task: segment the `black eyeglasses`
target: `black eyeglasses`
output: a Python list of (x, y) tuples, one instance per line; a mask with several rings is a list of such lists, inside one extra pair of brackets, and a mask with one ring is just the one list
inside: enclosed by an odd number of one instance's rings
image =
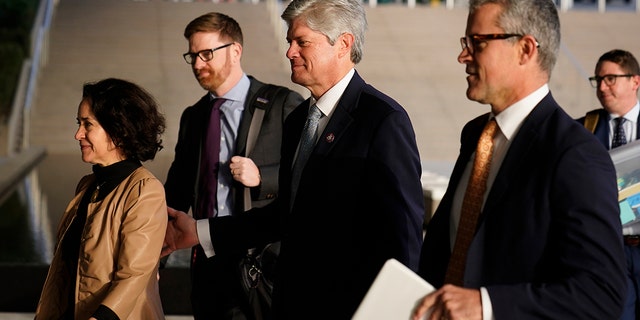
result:
[(524, 35), (518, 34), (510, 34), (507, 33), (503, 34), (474, 34), (459, 38), (460, 39), (462, 50), (468, 49), (469, 54), (473, 54), (478, 44), (484, 42), (492, 40), (502, 40), (507, 39), (513, 37), (521, 37)]
[(591, 82), (592, 87), (597, 88), (598, 88), (600, 84), (604, 79), (604, 83), (608, 86), (612, 86), (615, 85), (616, 81), (617, 78), (622, 77), (631, 77), (635, 75), (631, 74), (624, 74), (620, 75), (612, 74), (606, 74), (608, 75), (598, 76), (594, 76), (589, 78), (590, 84)]
[(187, 64), (192, 64), (196, 61), (196, 57), (201, 57), (200, 58), (203, 62), (207, 62), (213, 59), (214, 57), (214, 52), (232, 45), (234, 43), (232, 42), (212, 49), (208, 49), (199, 51), (197, 53), (193, 53), (189, 52), (183, 54), (183, 57)]

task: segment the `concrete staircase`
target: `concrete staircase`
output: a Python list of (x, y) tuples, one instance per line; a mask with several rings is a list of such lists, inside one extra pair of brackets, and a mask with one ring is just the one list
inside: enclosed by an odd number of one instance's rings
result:
[[(145, 164), (161, 179), (165, 178), (172, 157), (182, 110), (204, 94), (181, 56), (188, 48), (181, 32), (190, 20), (208, 11), (220, 11), (233, 17), (240, 23), (244, 33), (243, 65), (246, 72), (263, 81), (286, 85), (308, 97), (306, 89), (291, 83), (288, 65), (283, 51), (287, 46), (279, 18), (282, 9), (262, 1), (255, 4), (251, 2), (215, 3), (211, 1), (145, 0), (58, 0), (48, 41), (48, 60), (40, 74), (37, 94), (30, 117), (30, 145), (46, 147), (47, 155), (38, 169), (39, 182), (47, 196), (51, 221), (56, 225), (80, 177), (90, 171), (90, 166), (81, 162), (78, 144), (73, 137), (77, 127), (75, 120), (83, 83), (113, 77), (128, 79), (145, 87), (157, 98), (168, 121), (164, 139), (165, 148), (154, 161)], [(412, 8), (396, 3), (381, 3), (375, 8), (367, 8), (369, 25), (363, 61), (356, 67), (364, 79), (401, 103), (411, 117), (425, 171), (422, 180), (426, 196), (432, 199), (428, 211), (434, 209), (447, 184), (451, 167), (458, 153), (460, 129), (469, 119), (488, 111), (488, 107), (467, 100), (464, 67), (455, 60), (460, 51), (459, 39), (464, 33), (467, 11), (463, 6), (448, 10), (442, 5), (422, 5)], [(577, 117), (598, 106), (594, 91), (585, 79), (592, 74), (595, 62), (602, 53), (614, 48), (627, 49), (640, 58), (640, 41), (635, 41), (640, 25), (640, 15), (630, 10), (618, 10), (602, 14), (587, 6), (560, 14), (563, 41), (559, 58), (550, 84), (552, 93), (570, 115)]]

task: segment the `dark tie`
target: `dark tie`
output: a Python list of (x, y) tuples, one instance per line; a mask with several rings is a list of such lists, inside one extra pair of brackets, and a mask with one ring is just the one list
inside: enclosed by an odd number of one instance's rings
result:
[(319, 108), (314, 104), (309, 110), (307, 120), (304, 127), (297, 156), (292, 170), (291, 193), (291, 206), (293, 205), (302, 171), (312, 151), (316, 141), (317, 133), (317, 127), (322, 114)]
[(200, 188), (200, 193), (198, 197), (198, 207), (196, 213), (196, 218), (202, 219), (214, 216), (217, 202), (217, 181), (218, 171), (220, 163), (219, 159), (221, 134), (220, 119), (220, 106), (224, 103), (225, 99), (219, 98), (214, 100), (210, 115), (209, 123), (203, 141), (201, 156), (200, 175), (201, 179)]
[(445, 283), (451, 283), (462, 287), (468, 249), (475, 234), (478, 220), (480, 215), (486, 189), (486, 184), (490, 169), (493, 149), (493, 139), (497, 126), (495, 119), (491, 119), (485, 127), (480, 137), (477, 147), (472, 171), (463, 201), (457, 233), (453, 251), (449, 263), (445, 278)]
[(622, 117), (619, 117), (614, 119), (615, 123), (614, 133), (612, 141), (612, 149), (626, 144), (628, 142), (627, 141), (624, 129), (624, 124), (626, 120)]

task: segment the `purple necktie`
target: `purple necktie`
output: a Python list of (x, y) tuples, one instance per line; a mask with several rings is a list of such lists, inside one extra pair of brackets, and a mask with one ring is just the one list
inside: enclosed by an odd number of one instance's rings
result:
[(209, 123), (203, 141), (201, 156), (201, 162), (199, 175), (201, 179), (200, 189), (200, 193), (198, 197), (198, 207), (196, 213), (196, 218), (201, 219), (215, 216), (215, 210), (217, 203), (217, 181), (218, 171), (220, 164), (219, 158), (221, 133), (220, 120), (220, 107), (226, 99), (218, 98), (214, 100), (210, 115)]

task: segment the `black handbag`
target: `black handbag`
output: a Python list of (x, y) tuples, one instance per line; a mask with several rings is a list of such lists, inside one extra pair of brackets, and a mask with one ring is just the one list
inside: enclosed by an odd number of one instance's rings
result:
[(268, 243), (260, 252), (254, 248), (248, 250), (246, 256), (240, 261), (239, 268), (241, 283), (244, 292), (249, 303), (249, 306), (253, 315), (255, 320), (266, 320), (271, 319), (271, 310), (273, 286), (275, 275), (275, 265), (280, 249), (280, 242)]

